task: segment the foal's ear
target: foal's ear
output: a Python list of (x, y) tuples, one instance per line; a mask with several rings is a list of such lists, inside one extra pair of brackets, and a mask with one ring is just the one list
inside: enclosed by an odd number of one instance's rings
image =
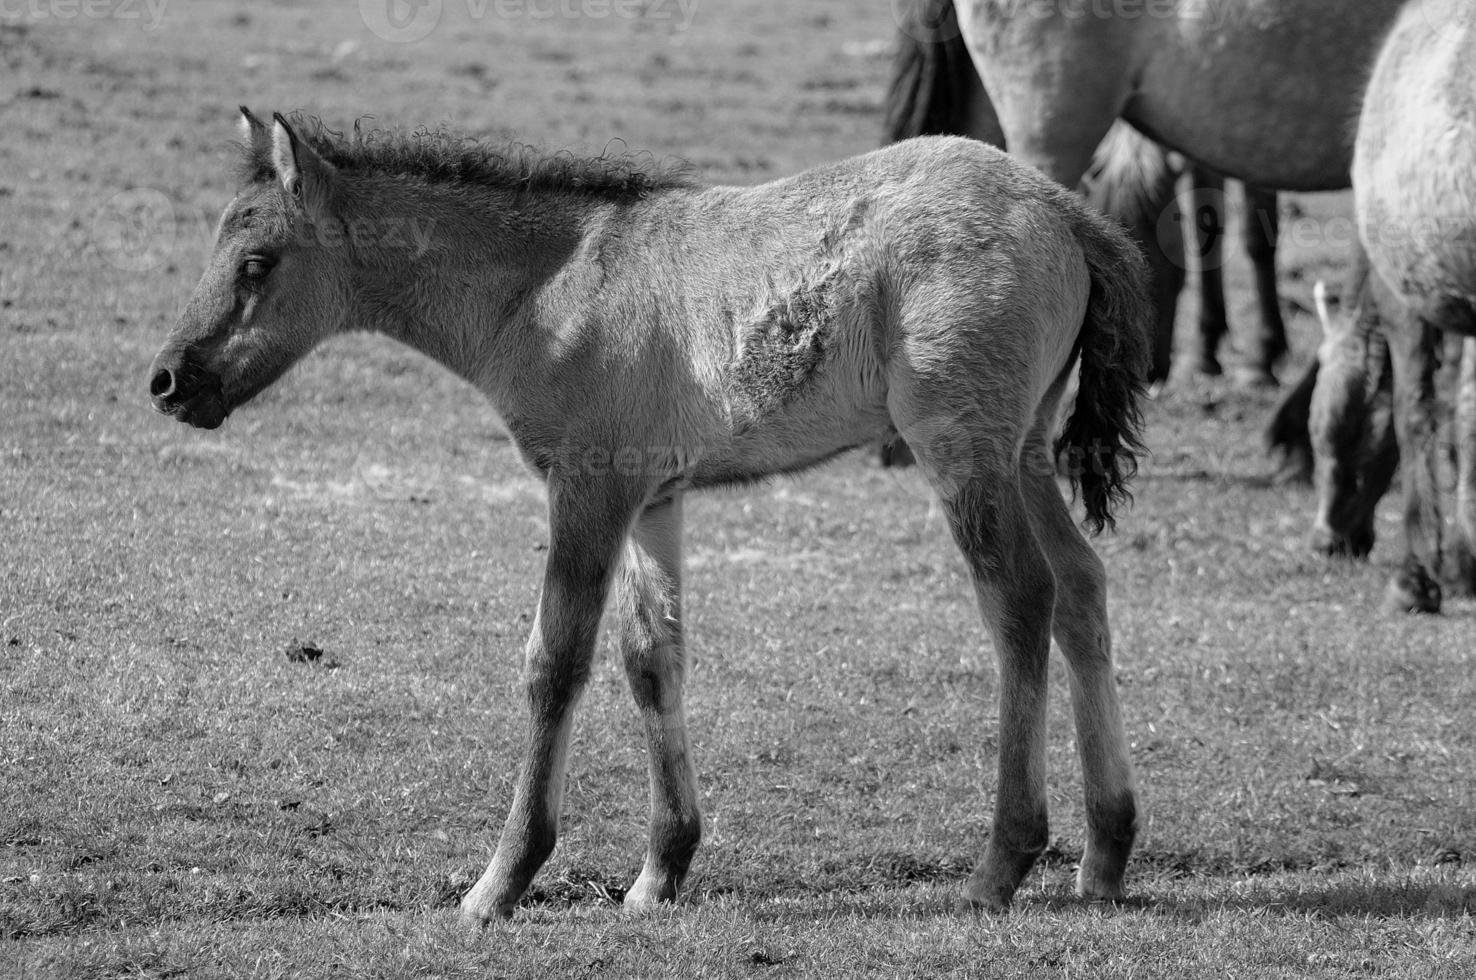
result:
[(312, 214), (325, 208), (331, 196), (331, 186), (336, 170), (310, 146), (299, 139), (286, 119), (279, 113), (274, 113), (274, 124), (272, 132), (272, 159), (274, 168), (280, 182), (289, 195)]
[(1313, 293), (1316, 312), (1324, 335), (1330, 334), (1334, 327), (1333, 318), (1340, 306), (1340, 299), (1331, 292), (1325, 281), (1320, 279), (1314, 284)]
[(239, 106), (241, 115), (238, 119), (238, 128), (241, 140), (245, 145), (254, 149), (265, 145), (269, 138), (265, 125), (250, 110), (246, 105)]

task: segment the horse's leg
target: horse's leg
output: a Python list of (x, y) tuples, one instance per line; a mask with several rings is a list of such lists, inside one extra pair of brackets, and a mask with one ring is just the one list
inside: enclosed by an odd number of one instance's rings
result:
[(624, 900), (626, 907), (643, 908), (675, 899), (700, 840), (701, 826), (695, 772), (690, 755), (682, 700), (685, 670), (681, 617), (681, 500), (679, 496), (648, 506), (633, 529), (617, 583), (614, 603), (626, 676), (640, 714), (648, 750), (650, 789), (649, 843), (643, 869)]
[[(1376, 507), (1392, 481), (1398, 462), (1398, 449), (1389, 420), (1390, 410), (1384, 389), (1388, 380), (1388, 344), (1383, 330), (1361, 310), (1351, 321), (1342, 313), (1327, 322), (1328, 332), (1319, 348), (1319, 369), (1307, 425), (1313, 451), (1317, 509), (1309, 539), (1312, 549), (1331, 556), (1366, 557), (1374, 547)], [(1324, 299), (1319, 298), (1320, 316), (1326, 308)]]
[(526, 650), (524, 682), (531, 716), (529, 733), (515, 787), (513, 803), (492, 862), (461, 903), (462, 919), (482, 924), (495, 916), (509, 917), (534, 876), (554, 848), (563, 794), (567, 752), (575, 705), (588, 678), (604, 602), (634, 505), (616, 495), (567, 480), (550, 481), (550, 542), (542, 592), (534, 625)]
[(1043, 437), (1037, 439), (1022, 468), (1022, 491), (1031, 515), (1033, 528), (1044, 549), (1057, 583), (1053, 632), (1067, 662), (1079, 753), (1083, 768), (1089, 835), (1078, 876), (1077, 893), (1092, 900), (1121, 898), (1123, 876), (1136, 831), (1136, 798), (1133, 772), (1116, 689), (1106, 605), (1106, 575), (1101, 561), (1073, 522), (1053, 474)]
[(1218, 357), (1219, 348), (1229, 330), (1223, 282), (1223, 256), (1225, 181), (1219, 174), (1199, 166), (1191, 166), (1188, 173), (1192, 188), (1194, 240), (1198, 242), (1198, 264), (1200, 287), (1200, 341), (1199, 370), (1206, 375), (1217, 376), (1224, 372)]
[(947, 412), (951, 421), (932, 438), (905, 424), (909, 419), (929, 417), (928, 405), (945, 403), (945, 398), (917, 398), (917, 383), (894, 383), (890, 398), (893, 415), (912, 436), (911, 443), (920, 466), (938, 492), (956, 542), (966, 559), (983, 618), (992, 635), (1000, 667), (998, 778), (994, 819), (986, 853), (967, 883), (964, 899), (974, 907), (1003, 911), (1049, 840), (1045, 787), (1047, 670), (1055, 579), (1033, 532), (1019, 487), (1015, 437), (1004, 431), (984, 433), (973, 411)]
[[(1312, 404), (1321, 369), (1319, 353), (1308, 366), (1296, 384), (1280, 401), (1267, 428), (1266, 438), (1269, 449), (1282, 455), (1282, 465), (1276, 480), (1286, 483), (1311, 483), (1314, 475), (1315, 458), (1310, 431)], [(1374, 312), (1376, 322), (1378, 308), (1387, 291), (1379, 287), (1376, 277), (1372, 277), (1367, 254), (1361, 243), (1355, 242), (1350, 258), (1346, 281), (1340, 292), (1344, 305), (1350, 304), (1362, 314), (1365, 307)]]
[(981, 611), (995, 644), (1000, 673), (998, 774), (994, 817), (986, 852), (967, 883), (965, 897), (969, 904), (989, 910), (1004, 910), (1048, 842), (1047, 800), (1045, 791), (1047, 674), (1051, 618), (1055, 587), (1050, 567), (1030, 527), (1029, 518), (1014, 475), (1003, 469), (990, 475), (979, 473), (943, 501), (951, 529), (969, 567)]
[(1392, 325), (1387, 334), (1393, 367), (1395, 424), (1403, 468), (1406, 555), (1402, 566), (1388, 585), (1385, 604), (1391, 611), (1439, 612), (1441, 603), (1441, 588), (1435, 576), (1439, 574), (1442, 531), (1436, 468), (1438, 463), (1437, 426), (1434, 379), (1437, 364), (1435, 331), (1411, 311), (1403, 311), (1403, 321)]
[(1470, 593), (1476, 593), (1476, 338), (1467, 337), (1462, 343), (1456, 410), (1455, 432), (1457, 461), (1456, 518), (1458, 535), (1453, 548), (1454, 570), (1463, 589)]
[(1244, 185), (1246, 205), (1243, 232), (1246, 251), (1253, 267), (1260, 315), (1259, 324), (1248, 367), (1251, 381), (1272, 385), (1278, 383), (1274, 373), (1275, 364), (1288, 353), (1285, 325), (1281, 313), (1276, 272), (1276, 253), (1279, 230), (1279, 215), (1276, 192), (1249, 185)]

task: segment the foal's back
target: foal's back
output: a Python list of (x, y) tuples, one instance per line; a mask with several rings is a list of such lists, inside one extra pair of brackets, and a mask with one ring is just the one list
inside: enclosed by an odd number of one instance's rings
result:
[(951, 387), (957, 403), (942, 414), (986, 400), (1002, 436), (1014, 440), (1030, 425), (1045, 391), (1067, 363), (1085, 313), (1091, 280), (1076, 233), (1082, 224), (1098, 221), (1061, 187), (995, 149), (968, 139), (936, 137), (912, 140), (772, 183), (746, 188), (716, 187), (652, 202), (652, 214), (637, 221), (666, 228), (662, 259), (671, 263), (682, 321), (667, 324), (670, 331), (695, 331), (703, 399), (723, 410), (706, 414), (720, 430), (702, 434), (701, 464), (690, 478), (693, 485), (727, 482), (800, 468), (889, 433), (895, 421), (895, 388), (904, 376)]

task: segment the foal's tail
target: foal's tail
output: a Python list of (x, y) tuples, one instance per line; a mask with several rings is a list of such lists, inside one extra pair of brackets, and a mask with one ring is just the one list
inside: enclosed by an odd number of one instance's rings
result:
[(910, 4), (903, 15), (891, 79), (885, 103), (885, 127), (887, 139), (892, 142), (923, 135), (951, 135), (963, 132), (966, 124), (964, 94), (975, 72), (967, 47), (960, 34), (953, 0), (907, 0)]
[(1057, 458), (1065, 462), (1074, 491), (1079, 491), (1087, 511), (1087, 524), (1094, 534), (1115, 524), (1112, 508), (1132, 498), (1126, 486), (1137, 471), (1137, 457), (1143, 452), (1141, 400), (1145, 394), (1155, 313), (1152, 305), (1147, 264), (1129, 239), (1098, 214), (1082, 212), (1075, 232), (1090, 270), (1091, 285), (1087, 312), (1077, 341), (1080, 363), (1079, 384), (1073, 411), (1055, 445)]

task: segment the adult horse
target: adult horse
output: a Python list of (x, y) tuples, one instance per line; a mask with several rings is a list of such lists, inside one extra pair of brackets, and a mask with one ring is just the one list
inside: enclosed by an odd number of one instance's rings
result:
[[(1210, 375), (1222, 373), (1218, 347), (1228, 332), (1222, 276), (1224, 178), (1203, 166), (1187, 164), (1119, 121), (1098, 146), (1082, 187), (1092, 204), (1124, 221), (1143, 245), (1154, 274), (1155, 298), (1159, 313), (1151, 377), (1164, 380), (1170, 371), (1177, 299), (1184, 280), (1185, 244), (1198, 253), (1201, 284), (1199, 369)], [(953, 0), (921, 0), (904, 10), (886, 103), (885, 135), (892, 141), (932, 134), (965, 135), (1005, 147), (1006, 137), (959, 29)], [(1278, 222), (1275, 192), (1246, 186), (1247, 211), (1243, 225), (1244, 246), (1254, 266), (1261, 317), (1246, 368), (1256, 380), (1275, 383), (1274, 365), (1288, 350), (1277, 294), (1274, 259)], [(1175, 196), (1183, 174), (1189, 175), (1190, 193)]]
[[(1349, 437), (1366, 428), (1379, 385), (1370, 380), (1368, 365), (1378, 365), (1377, 344), (1386, 338), (1393, 370), (1394, 430), (1403, 462), (1405, 559), (1389, 584), (1385, 605), (1396, 610), (1435, 612), (1441, 607), (1443, 564), (1465, 591), (1476, 590), (1476, 338), (1476, 240), (1476, 9), (1466, 0), (1410, 0), (1398, 17), (1375, 62), (1359, 116), (1353, 164), (1353, 186), (1359, 235), (1368, 256), (1367, 287), (1359, 291), (1352, 316), (1318, 305), (1329, 339), (1314, 402), (1314, 447), (1318, 450), (1319, 538), (1328, 549), (1357, 551), (1371, 544), (1371, 509), (1387, 482), (1389, 466), (1378, 470), (1374, 479), (1358, 479), (1365, 439)], [(1434, 370), (1441, 335), (1465, 335), (1453, 440), (1457, 506), (1455, 539), (1445, 556)]]
[[(998, 143), (1066, 185), (1075, 187), (1092, 166), (1094, 154), (1116, 120), (1123, 119), (1154, 142), (1250, 186), (1287, 191), (1339, 190), (1349, 186), (1352, 152), (1351, 119), (1357, 115), (1369, 67), (1403, 0), (1169, 0), (1123, 4), (1116, 14), (1080, 2), (1040, 3), (1030, 0), (915, 0), (902, 20), (908, 36), (936, 41), (950, 34), (953, 17), (967, 57), (936, 58), (903, 87), (894, 112), (927, 115), (933, 98), (962, 100), (963, 133)], [(1271, 441), (1300, 465), (1310, 454), (1306, 431), (1316, 367), (1314, 363), (1287, 396), (1270, 428)], [(1117, 210), (1134, 235), (1146, 241), (1160, 225), (1156, 205), (1162, 193), (1139, 193), (1137, 212)], [(1125, 176), (1103, 175), (1108, 183), (1153, 188), (1132, 172), (1142, 154), (1113, 154), (1113, 167), (1128, 167)], [(1173, 285), (1161, 277), (1155, 285), (1161, 310), (1156, 374), (1166, 369), (1165, 295)], [(971, 85), (963, 74), (966, 67), (979, 81)]]
[[(1068, 663), (1089, 823), (1077, 888), (1086, 898), (1117, 898), (1136, 829), (1136, 795), (1113, 673), (1102, 564), (1074, 524), (1057, 482), (1055, 460), (1065, 457), (1093, 528), (1110, 523), (1136, 459), (1150, 317), (1144, 265), (1126, 235), (1071, 194), (998, 150), (964, 138), (916, 140), (755, 188), (699, 187), (677, 175), (640, 173), (627, 158), (549, 157), (438, 133), (368, 133), (348, 141), (308, 121), (277, 118), (271, 132), (243, 109), (246, 142), (239, 191), (222, 216), (213, 258), (152, 370), (150, 393), (157, 409), (196, 426), (215, 427), (324, 338), (351, 328), (377, 330), (424, 351), (484, 391), (548, 492), (550, 544), (524, 675), (531, 722), (509, 816), (491, 864), (461, 904), (472, 922), (510, 914), (555, 845), (574, 706), (589, 676), (606, 598), (612, 592), (622, 654), (648, 742), (651, 811), (646, 862), (625, 903), (638, 908), (675, 898), (700, 839), (699, 799), (682, 710), (681, 501), (684, 492), (796, 471), (901, 430), (909, 437), (964, 555), (1001, 664), (999, 781), (990, 842), (964, 893), (982, 908), (1003, 908), (1048, 842), (1045, 739), (1048, 652), (1053, 634)], [(1063, 428), (1056, 418), (1074, 378), (1079, 388)]]

